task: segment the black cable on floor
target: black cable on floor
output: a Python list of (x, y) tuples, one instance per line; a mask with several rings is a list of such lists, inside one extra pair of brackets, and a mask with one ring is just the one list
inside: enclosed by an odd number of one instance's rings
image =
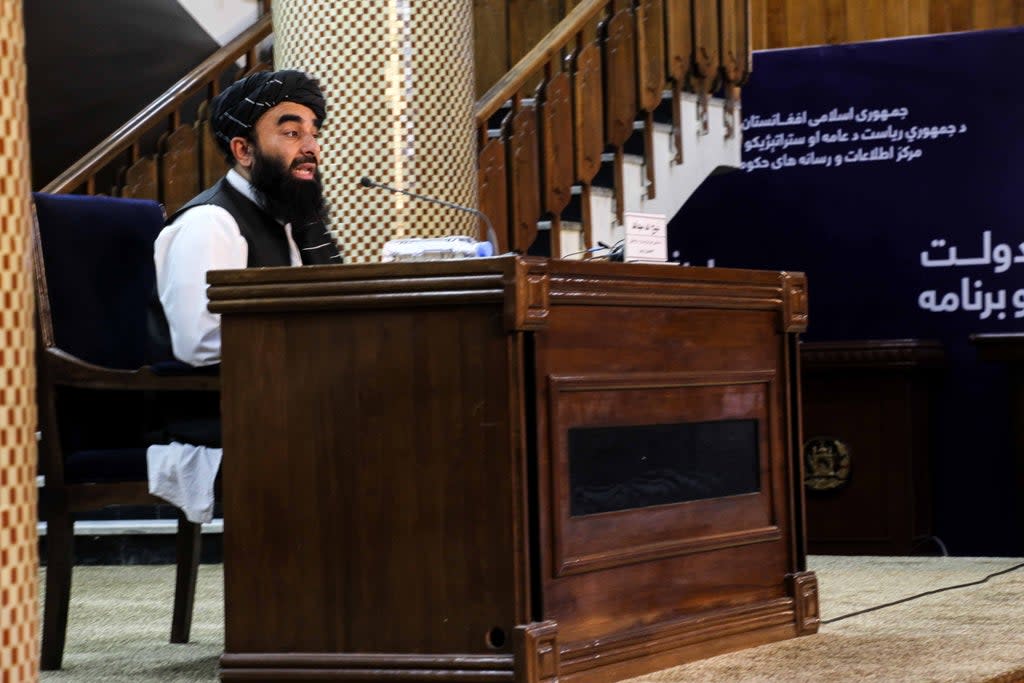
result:
[(992, 578), (1024, 568), (1024, 563), (1020, 563), (1006, 569), (990, 574), (976, 581), (944, 587), (928, 591), (883, 604), (863, 609), (841, 616), (819, 622), (823, 625), (834, 623), (845, 619), (896, 605), (946, 591), (978, 585), (985, 583)]

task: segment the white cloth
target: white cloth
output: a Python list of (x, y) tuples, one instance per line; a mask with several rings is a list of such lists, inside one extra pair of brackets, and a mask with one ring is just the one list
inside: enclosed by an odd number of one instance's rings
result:
[[(154, 245), (154, 256), (158, 294), (167, 319), (173, 352), (176, 358), (193, 366), (205, 366), (220, 362), (220, 316), (208, 311), (206, 275), (209, 270), (246, 268), (248, 258), (248, 244), (242, 236), (236, 220), (220, 206), (205, 205), (195, 207), (185, 212), (158, 235)], [(233, 169), (225, 176), (232, 187), (254, 202), (255, 197), (248, 181)], [(291, 265), (301, 265), (301, 256), (292, 236), (290, 223), (283, 226), (288, 243)]]
[(214, 483), (222, 458), (222, 449), (173, 442), (167, 445), (152, 445), (147, 450), (149, 492), (164, 499), (182, 509), (188, 520), (197, 523), (209, 523), (213, 517), (214, 497)]
[[(246, 268), (248, 259), (248, 244), (242, 236), (237, 223), (228, 211), (219, 206), (205, 205), (191, 208), (160, 232), (153, 247), (158, 294), (167, 319), (173, 352), (176, 358), (193, 366), (205, 366), (220, 362), (220, 316), (208, 311), (206, 275), (209, 270)], [(174, 442), (167, 445), (154, 445), (147, 449), (149, 492), (180, 507), (191, 522), (208, 522), (212, 519), (214, 482), (221, 462), (222, 450)], [(255, 196), (248, 181), (232, 169), (225, 177), (232, 187), (254, 202)], [(301, 257), (288, 223), (284, 225), (292, 265), (301, 265)]]

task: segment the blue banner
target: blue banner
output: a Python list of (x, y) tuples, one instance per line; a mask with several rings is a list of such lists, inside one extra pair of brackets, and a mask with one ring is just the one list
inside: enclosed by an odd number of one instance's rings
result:
[(1024, 331), (1024, 76), (1024, 30), (1012, 29), (755, 53), (753, 78), (743, 91), (743, 169), (708, 179), (670, 223), (669, 250), (688, 264), (800, 271), (808, 273), (811, 323), (805, 340), (931, 339), (943, 342), (950, 362), (936, 416), (936, 447), (931, 455), (936, 532), (955, 554), (1024, 554), (1024, 526), (1020, 517), (1022, 493), (1016, 487), (1007, 371), (1004, 366), (979, 361), (970, 333)]

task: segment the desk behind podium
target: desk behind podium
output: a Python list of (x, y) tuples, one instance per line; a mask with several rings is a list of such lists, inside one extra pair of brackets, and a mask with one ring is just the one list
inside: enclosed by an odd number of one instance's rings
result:
[[(1024, 333), (978, 333), (970, 335), (969, 339), (975, 346), (980, 360), (1003, 364), (1007, 371), (1010, 387), (1010, 419), (1013, 438), (1013, 471), (1006, 474), (1014, 478), (1017, 492), (1024, 492)], [(1024, 494), (1019, 494), (1016, 513), (1018, 528), (1024, 529)]]
[(507, 257), (456, 261), (241, 270), (210, 273), (210, 310), (222, 314), (226, 637), (221, 680), (498, 681), (613, 681), (690, 660), (818, 630), (816, 577), (805, 570), (796, 334), (806, 326), (806, 287), (802, 274)]

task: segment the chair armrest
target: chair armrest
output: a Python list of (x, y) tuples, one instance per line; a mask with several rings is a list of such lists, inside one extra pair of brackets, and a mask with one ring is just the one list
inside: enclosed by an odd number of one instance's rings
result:
[(211, 375), (210, 371), (199, 369), (193, 374), (163, 374), (155, 372), (152, 367), (146, 366), (133, 370), (114, 369), (92, 364), (54, 347), (45, 348), (42, 357), (52, 382), (57, 385), (94, 389), (135, 390), (188, 390), (217, 391), (221, 388), (219, 375)]

